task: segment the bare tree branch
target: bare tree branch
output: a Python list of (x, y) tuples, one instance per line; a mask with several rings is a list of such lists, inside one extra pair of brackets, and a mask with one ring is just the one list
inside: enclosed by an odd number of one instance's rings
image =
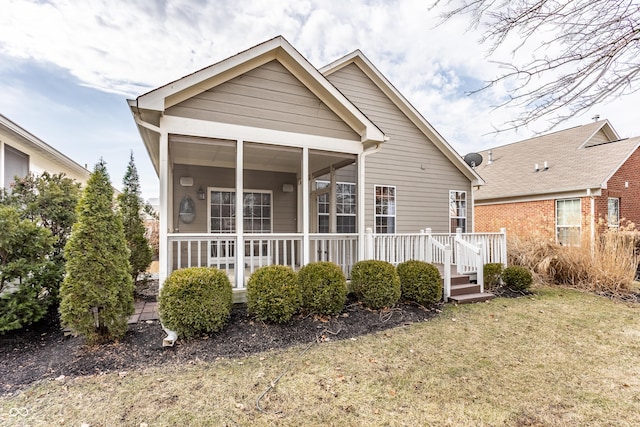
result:
[[(450, 9), (442, 15), (442, 23), (459, 15), (469, 15), (471, 28), (482, 30), (482, 42), (486, 44), (489, 57), (508, 42), (518, 40), (512, 52), (513, 63), (497, 63), (506, 71), (471, 93), (476, 93), (501, 83), (511, 88), (509, 96), (496, 107), (513, 106), (522, 107), (524, 111), (499, 130), (516, 129), (540, 120), (549, 122), (547, 130), (568, 119), (603, 102), (609, 101), (638, 92), (640, 88), (640, 2), (633, 0), (464, 0), (455, 6), (453, 0), (437, 0), (434, 5), (445, 3)], [(530, 60), (522, 61), (522, 53), (530, 54)]]

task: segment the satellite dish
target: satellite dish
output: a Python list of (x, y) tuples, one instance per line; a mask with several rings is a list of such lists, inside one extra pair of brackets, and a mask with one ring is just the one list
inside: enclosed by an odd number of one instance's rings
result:
[(483, 157), (478, 153), (469, 153), (464, 156), (464, 160), (470, 167), (474, 168), (478, 166), (482, 163), (483, 159)]

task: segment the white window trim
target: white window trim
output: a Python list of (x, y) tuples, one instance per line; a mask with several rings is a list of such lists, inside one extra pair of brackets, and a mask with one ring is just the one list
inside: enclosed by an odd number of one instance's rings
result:
[[(448, 204), (449, 220), (448, 222), (450, 230), (450, 233), (455, 233), (457, 230), (451, 230), (451, 220), (455, 218), (458, 219), (465, 219), (465, 225), (463, 233), (466, 233), (468, 228), (468, 221), (467, 210), (469, 205), (468, 194), (468, 190), (449, 190), (448, 199)], [(465, 200), (464, 216), (452, 216), (451, 211), (452, 193), (464, 193), (465, 197), (464, 202)]]
[(563, 202), (577, 200), (579, 201), (579, 220), (577, 226), (573, 225), (563, 225), (563, 227), (578, 227), (579, 245), (581, 244), (582, 236), (582, 198), (576, 197), (578, 198), (573, 198), (555, 199), (555, 210), (554, 214), (555, 218), (555, 239), (556, 243), (560, 243), (559, 240), (559, 233), (558, 226), (559, 228), (558, 219), (558, 203)]
[[(394, 218), (394, 228), (393, 233), (379, 233), (382, 234), (396, 234), (398, 227), (397, 221), (398, 203), (398, 198), (397, 187), (394, 185), (378, 184), (374, 184), (373, 195), (373, 230), (374, 234), (378, 234), (377, 229), (377, 217), (381, 217)], [(378, 187), (386, 187), (394, 189), (394, 215), (380, 215), (376, 214), (376, 191)]]

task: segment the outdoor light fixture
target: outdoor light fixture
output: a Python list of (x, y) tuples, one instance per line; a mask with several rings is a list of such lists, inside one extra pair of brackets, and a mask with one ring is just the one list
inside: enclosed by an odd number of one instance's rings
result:
[(200, 200), (205, 200), (205, 192), (202, 187), (203, 186), (200, 186), (197, 192), (198, 198)]

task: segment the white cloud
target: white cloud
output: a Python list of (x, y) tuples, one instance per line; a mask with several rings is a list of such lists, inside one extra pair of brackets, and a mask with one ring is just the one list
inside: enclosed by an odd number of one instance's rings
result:
[[(504, 85), (500, 85), (468, 98), (465, 92), (496, 75), (497, 64), (487, 61), (484, 47), (478, 46), (479, 32), (467, 32), (468, 21), (458, 17), (439, 26), (438, 10), (430, 11), (423, 0), (369, 1), (319, 0), (257, 0), (243, 1), (167, 0), (163, 1), (59, 0), (40, 2), (21, 0), (5, 0), (0, 18), (0, 55), (52, 63), (67, 70), (86, 86), (133, 97), (237, 53), (282, 33), (315, 66), (320, 67), (356, 49), (361, 49), (380, 70), (461, 154), (493, 145), (529, 136), (531, 130), (493, 135), (485, 135), (516, 115), (516, 110), (491, 110), (510, 90)], [(632, 108), (620, 110), (618, 103), (604, 106), (600, 113), (603, 118), (606, 114), (624, 134), (640, 134)], [(589, 118), (579, 117), (569, 124), (585, 123)], [(509, 57), (509, 48), (499, 52), (502, 58)]]

